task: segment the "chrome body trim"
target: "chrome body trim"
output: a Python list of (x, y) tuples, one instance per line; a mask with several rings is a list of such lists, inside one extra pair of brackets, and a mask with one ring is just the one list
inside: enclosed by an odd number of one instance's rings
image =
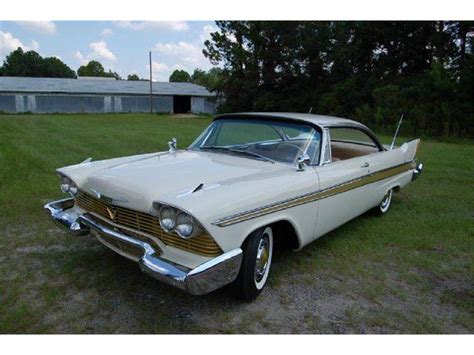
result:
[(330, 133), (328, 128), (322, 128), (322, 141), (320, 151), (321, 149), (320, 155), (319, 166), (320, 166), (331, 163), (331, 157), (332, 157), (330, 141)]
[[(212, 237), (211, 235), (193, 215), (186, 210), (175, 205), (165, 203), (158, 201), (154, 201), (152, 205), (152, 209), (156, 210), (158, 215), (160, 225), (165, 231), (170, 232), (175, 232), (181, 239), (187, 240), (197, 236), (200, 233), (205, 233)], [(188, 237), (184, 237), (178, 232), (177, 227), (177, 218), (179, 213), (184, 213), (190, 216), (193, 220), (193, 222), (196, 228), (192, 235)], [(175, 226), (171, 231), (167, 231), (163, 226), (161, 221), (160, 210), (165, 207), (172, 208), (175, 212)]]
[(194, 295), (202, 295), (213, 291), (235, 280), (239, 272), (242, 259), (242, 250), (237, 248), (220, 255), (192, 269), (171, 262), (160, 257), (159, 252), (147, 243), (101, 224), (88, 213), (82, 213), (70, 208), (74, 207), (74, 200), (70, 198), (48, 203), (44, 207), (53, 220), (73, 234), (78, 235), (89, 234), (92, 230), (97, 237), (104, 236), (108, 238), (141, 250), (142, 255), (137, 259), (142, 272), (158, 280)]
[(405, 163), (386, 169), (375, 172), (367, 175), (332, 186), (325, 189), (312, 192), (274, 203), (221, 218), (211, 223), (221, 227), (224, 227), (252, 219), (289, 208), (312, 202), (333, 196), (340, 193), (397, 175), (415, 168), (414, 162)]
[(64, 228), (72, 234), (77, 235), (85, 235), (89, 234), (90, 230), (86, 226), (81, 225), (79, 220), (80, 214), (72, 211), (67, 211), (74, 206), (74, 198), (68, 198), (60, 200), (51, 202), (45, 205), (44, 208), (56, 224), (63, 228)]
[(423, 170), (424, 166), (423, 163), (419, 163), (414, 170), (412, 178), (412, 181), (416, 180), (421, 174)]
[(129, 202), (127, 199), (123, 198), (114, 198), (107, 196), (104, 195), (100, 192), (92, 188), (90, 190), (96, 195), (97, 199), (102, 200), (107, 203), (112, 204), (118, 202), (128, 203)]
[(310, 165), (311, 161), (309, 156), (305, 153), (304, 154), (300, 156), (297, 160), (297, 165), (296, 163), (297, 171), (304, 171), (306, 166), (306, 165)]
[(175, 153), (177, 149), (177, 140), (174, 136), (171, 141), (168, 142), (169, 152), (170, 153)]

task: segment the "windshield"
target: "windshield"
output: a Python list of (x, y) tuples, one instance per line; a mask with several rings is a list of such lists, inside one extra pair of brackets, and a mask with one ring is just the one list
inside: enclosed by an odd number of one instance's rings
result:
[(318, 131), (308, 124), (295, 123), (275, 120), (243, 119), (229, 119), (215, 120), (190, 147), (190, 149), (212, 151), (220, 153), (241, 155), (245, 157), (270, 161), (274, 161), (291, 164), (295, 164), (298, 158), (307, 153), (313, 166), (319, 163), (319, 155), (321, 135)]

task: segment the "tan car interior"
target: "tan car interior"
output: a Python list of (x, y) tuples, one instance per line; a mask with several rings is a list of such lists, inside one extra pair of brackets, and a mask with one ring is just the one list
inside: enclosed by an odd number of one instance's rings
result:
[(332, 141), (331, 144), (332, 161), (334, 162), (342, 160), (345, 160), (361, 156), (372, 154), (377, 152), (380, 150), (376, 147), (354, 143), (338, 141)]

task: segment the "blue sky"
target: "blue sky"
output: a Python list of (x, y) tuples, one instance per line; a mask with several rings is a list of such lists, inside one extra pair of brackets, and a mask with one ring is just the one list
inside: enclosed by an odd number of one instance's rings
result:
[(184, 69), (191, 73), (196, 68), (207, 70), (212, 67), (209, 61), (202, 55), (203, 43), (205, 39), (209, 38), (209, 33), (218, 30), (213, 21), (185, 21), (163, 22), (141, 21), (0, 21), (0, 58), (1, 64), (8, 53), (20, 46), (27, 50), (34, 50), (44, 57), (49, 56), (54, 56), (58, 57), (75, 71), (81, 65), (93, 59), (101, 62), (106, 70), (110, 69), (117, 72), (124, 78), (129, 74), (135, 73), (141, 77), (148, 78), (148, 51), (153, 50), (153, 80), (168, 81), (169, 76), (174, 69)]

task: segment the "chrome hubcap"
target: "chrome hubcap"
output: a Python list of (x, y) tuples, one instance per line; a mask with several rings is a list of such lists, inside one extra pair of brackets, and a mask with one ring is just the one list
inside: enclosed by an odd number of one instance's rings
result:
[(268, 266), (269, 256), (269, 241), (268, 236), (264, 235), (261, 239), (257, 250), (257, 254), (255, 272), (255, 281), (260, 282), (263, 278), (266, 272)]
[(388, 206), (391, 200), (391, 196), (392, 192), (391, 189), (384, 197), (382, 201), (380, 207), (381, 205), (382, 210), (386, 209)]

